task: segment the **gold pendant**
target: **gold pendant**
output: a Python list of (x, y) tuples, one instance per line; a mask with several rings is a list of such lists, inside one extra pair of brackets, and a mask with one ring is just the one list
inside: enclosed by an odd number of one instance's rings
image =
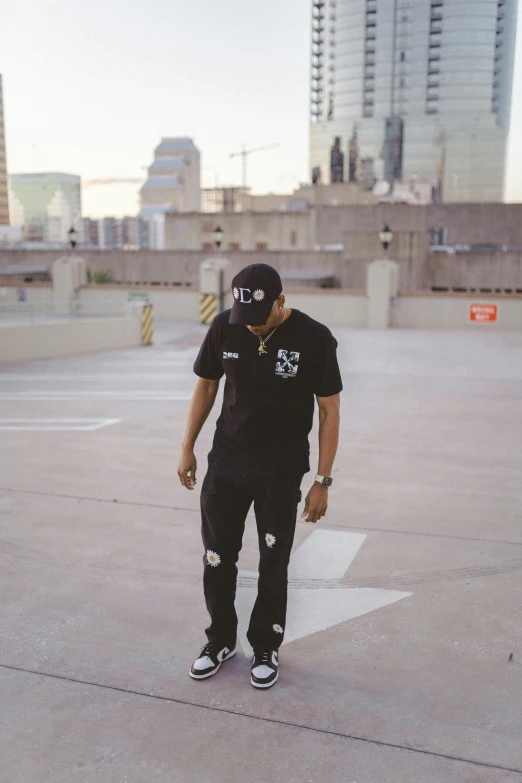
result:
[(260, 344), (258, 351), (259, 355), (266, 354), (267, 354), (264, 344)]

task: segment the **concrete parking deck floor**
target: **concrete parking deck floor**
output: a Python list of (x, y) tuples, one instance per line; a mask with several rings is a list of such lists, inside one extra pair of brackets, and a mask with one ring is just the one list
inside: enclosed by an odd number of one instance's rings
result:
[[(249, 662), (242, 652), (213, 679), (194, 683), (187, 674), (207, 622), (200, 582), (202, 549), (199, 535), (198, 494), (181, 489), (175, 473), (187, 402), (194, 382), (190, 366), (204, 331), (199, 327), (164, 323), (153, 348), (0, 366), (2, 470), (0, 553), (0, 780), (4, 783), (229, 783), (489, 783), (522, 781), (522, 335), (493, 332), (487, 326), (468, 333), (337, 331), (344, 377), (342, 437), (328, 515), (317, 528), (298, 522), (291, 590), (294, 640), (282, 647), (280, 683), (270, 692), (257, 692), (249, 685)], [(257, 564), (256, 539), (251, 519), (242, 554), (238, 602), (247, 607)], [(198, 449), (200, 486), (213, 427), (206, 426)]]

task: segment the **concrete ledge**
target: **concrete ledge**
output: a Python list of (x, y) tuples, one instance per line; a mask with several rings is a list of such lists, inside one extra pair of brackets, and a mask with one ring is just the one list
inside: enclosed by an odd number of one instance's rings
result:
[(15, 289), (22, 288), (47, 288), (52, 289), (52, 282), (40, 282), (42, 281), (26, 282), (0, 281), (0, 289), (6, 288), (11, 288)]
[[(402, 328), (443, 329), (504, 330), (522, 331), (522, 295), (476, 294), (454, 292), (450, 293), (429, 292), (424, 294), (401, 294), (392, 302), (392, 327)], [(497, 320), (493, 322), (478, 323), (470, 321), (469, 312), (470, 304), (492, 304), (497, 306)]]
[(79, 292), (79, 302), (83, 304), (96, 303), (101, 305), (105, 302), (122, 305), (127, 302), (129, 293), (145, 292), (149, 294), (149, 301), (153, 305), (155, 318), (170, 318), (178, 320), (199, 320), (199, 309), (200, 295), (198, 290), (194, 287), (190, 288), (171, 286), (167, 287), (159, 286), (122, 286), (110, 285), (95, 285), (83, 286)]
[(441, 299), (448, 298), (464, 298), (472, 301), (476, 301), (486, 299), (490, 300), (503, 299), (519, 299), (522, 303), (522, 294), (518, 293), (514, 293), (496, 292), (492, 291), (488, 292), (466, 290), (468, 291), (399, 291), (399, 297), (408, 297), (437, 298)]
[(141, 345), (141, 332), (140, 319), (136, 317), (127, 317), (123, 318), (97, 318), (42, 322), (30, 324), (0, 324), (0, 362), (6, 362), (74, 355), (105, 350), (136, 347)]
[(288, 296), (287, 301), (289, 306), (303, 311), (313, 318), (329, 326), (342, 326), (350, 328), (366, 328), (368, 321), (368, 300), (364, 292), (357, 293), (353, 291), (345, 292), (338, 289), (326, 289), (303, 291), (293, 291), (285, 289), (284, 293)]

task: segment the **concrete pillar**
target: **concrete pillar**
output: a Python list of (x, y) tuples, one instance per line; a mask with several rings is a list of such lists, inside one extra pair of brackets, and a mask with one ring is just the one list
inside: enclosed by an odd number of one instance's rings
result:
[(233, 276), (233, 263), (228, 259), (220, 256), (216, 256), (203, 260), (199, 266), (200, 316), (201, 323), (210, 323), (216, 314), (232, 306), (231, 283)]
[(388, 329), (391, 324), (391, 311), (392, 299), (398, 294), (399, 280), (399, 264), (389, 260), (377, 260), (368, 264), (367, 269), (367, 284), (366, 288), (368, 300), (368, 327), (376, 329)]
[(52, 265), (52, 276), (54, 308), (55, 313), (61, 315), (73, 314), (77, 293), (81, 286), (86, 283), (86, 264), (84, 258), (73, 256), (57, 259)]

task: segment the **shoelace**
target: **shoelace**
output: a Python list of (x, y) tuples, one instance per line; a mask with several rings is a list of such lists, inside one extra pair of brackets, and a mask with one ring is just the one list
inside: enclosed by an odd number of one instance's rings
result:
[(214, 645), (209, 643), (203, 647), (200, 654), (200, 658), (206, 656), (212, 658), (216, 658), (218, 651)]
[(258, 665), (268, 665), (272, 663), (272, 650), (261, 650), (254, 653), (253, 659), (253, 663), (257, 666)]

